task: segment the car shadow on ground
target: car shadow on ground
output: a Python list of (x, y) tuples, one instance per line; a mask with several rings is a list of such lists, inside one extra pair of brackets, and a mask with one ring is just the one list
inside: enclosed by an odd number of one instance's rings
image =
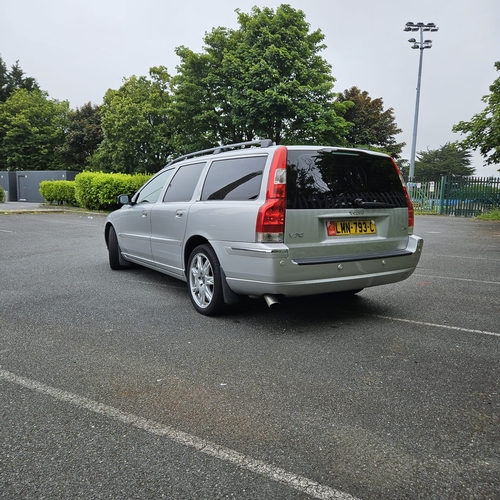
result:
[[(284, 327), (295, 332), (315, 324), (324, 326), (325, 321), (329, 321), (333, 329), (341, 325), (361, 323), (366, 321), (366, 315), (386, 315), (390, 313), (386, 304), (379, 303), (369, 296), (369, 291), (365, 290), (357, 294), (342, 292), (300, 297), (281, 297), (279, 303), (269, 307), (263, 298), (252, 298), (241, 295), (238, 303), (227, 307), (223, 314), (204, 318), (208, 321), (215, 321), (224, 324), (230, 323), (241, 324), (276, 326), (276, 331), (282, 331)], [(124, 271), (120, 271), (127, 280), (132, 279), (143, 282), (148, 282), (159, 287), (169, 294), (175, 294), (181, 302), (185, 303), (186, 313), (200, 320), (202, 316), (194, 310), (189, 297), (186, 283), (174, 278), (141, 266), (134, 266)]]

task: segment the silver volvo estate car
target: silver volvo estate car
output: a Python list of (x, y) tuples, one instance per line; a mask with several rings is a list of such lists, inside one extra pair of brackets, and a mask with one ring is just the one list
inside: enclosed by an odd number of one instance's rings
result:
[(127, 195), (119, 196), (119, 202), (124, 205), (106, 218), (105, 235), (111, 269), (117, 270), (140, 264), (187, 282), (190, 298), (196, 310), (205, 315), (219, 314), (241, 296), (263, 297), (270, 306), (289, 296), (301, 296), (337, 292), (357, 293), (364, 288), (402, 281), (413, 273), (421, 255), (423, 239), (413, 234), (414, 219), (413, 208), (397, 166), (390, 156), (365, 150), (315, 146), (280, 146), (267, 140), (224, 146), (193, 153), (176, 159), (153, 177), (131, 198)]

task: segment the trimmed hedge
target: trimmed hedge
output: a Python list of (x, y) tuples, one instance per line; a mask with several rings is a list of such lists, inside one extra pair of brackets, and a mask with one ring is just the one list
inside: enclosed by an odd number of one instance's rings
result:
[(40, 184), (39, 192), (48, 203), (56, 202), (60, 205), (63, 204), (76, 205), (75, 190), (75, 185), (74, 181), (62, 180), (58, 180), (56, 181), (42, 181)]
[(5, 192), (2, 186), (0, 186), (0, 203), (3, 203), (5, 200)]
[(95, 210), (112, 210), (119, 207), (117, 199), (120, 194), (128, 194), (132, 196), (152, 175), (147, 174), (138, 174), (132, 175), (120, 173), (82, 172), (75, 177), (75, 195), (78, 205), (84, 208)]

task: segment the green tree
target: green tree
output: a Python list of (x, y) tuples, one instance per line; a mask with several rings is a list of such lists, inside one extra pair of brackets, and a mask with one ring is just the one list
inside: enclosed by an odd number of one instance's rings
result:
[(369, 95), (367, 91), (361, 91), (358, 87), (354, 86), (338, 95), (337, 101), (344, 103), (352, 102), (354, 105), (346, 110), (344, 118), (353, 125), (346, 137), (347, 142), (352, 146), (363, 147), (384, 151), (395, 158), (399, 158), (405, 143), (397, 143), (394, 136), (402, 132), (395, 122), (393, 108), (389, 108), (384, 111), (383, 99), (379, 98), (372, 99)]
[(331, 66), (318, 54), (326, 47), (323, 43), (324, 36), (319, 30), (311, 32), (303, 12), (284, 4), (275, 9), (254, 7), (249, 15), (236, 9), (239, 29), (216, 28), (204, 37), (205, 53), (197, 54), (185, 47), (179, 47), (176, 52), (181, 60), (174, 86), (177, 124), (179, 132), (188, 134), (188, 144), (195, 141), (229, 143), (268, 137), (277, 143), (299, 142), (303, 143), (344, 144), (343, 137), (350, 127), (341, 116), (347, 106), (336, 102), (333, 90), (334, 79), (331, 75)]
[(476, 169), (471, 166), (471, 153), (463, 149), (456, 143), (447, 143), (438, 149), (434, 150), (421, 151), (417, 153), (417, 160), (415, 163), (415, 178), (420, 180), (431, 181), (437, 181), (444, 175), (449, 176), (464, 177), (472, 175)]
[(93, 105), (90, 102), (85, 104), (80, 108), (70, 111), (68, 115), (68, 128), (64, 143), (60, 151), (62, 158), (68, 169), (75, 170), (82, 170), (88, 165), (90, 158), (97, 150), (103, 139), (103, 134), (101, 124), (101, 108), (97, 105)]
[(49, 99), (47, 93), (39, 90), (17, 89), (9, 96), (6, 101), (0, 104), (0, 170), (55, 170), (61, 168), (60, 148), (64, 142), (69, 108), (69, 102)]
[(35, 79), (31, 77), (24, 77), (25, 73), (21, 68), (18, 61), (13, 65), (9, 71), (6, 65), (0, 55), (0, 102), (5, 102), (7, 99), (15, 90), (23, 88), (29, 91), (34, 90), (39, 90), (39, 87)]
[[(461, 121), (452, 128), (453, 132), (459, 132), (469, 135), (460, 143), (464, 149), (478, 149), (485, 160), (485, 164), (500, 164), (500, 77), (498, 77), (489, 88), (490, 94), (482, 97), (482, 101), (487, 105), (482, 112), (474, 115), (470, 121)], [(494, 65), (497, 71), (500, 71), (500, 62), (495, 62)]]
[(164, 67), (150, 68), (150, 78), (145, 76), (125, 78), (123, 85), (117, 90), (110, 89), (106, 92), (101, 110), (101, 122), (104, 138), (92, 160), (93, 167), (106, 171), (127, 173), (142, 172), (154, 173), (163, 167), (173, 152), (171, 140), (172, 133), (170, 77)]

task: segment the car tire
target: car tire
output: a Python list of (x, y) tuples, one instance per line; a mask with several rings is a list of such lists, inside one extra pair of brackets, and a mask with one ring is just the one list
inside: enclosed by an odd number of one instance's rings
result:
[(189, 295), (193, 305), (198, 312), (205, 315), (214, 315), (219, 314), (225, 309), (220, 264), (214, 250), (210, 245), (204, 244), (195, 248), (191, 254), (188, 261), (188, 272), (187, 279)]
[(109, 264), (112, 270), (121, 270), (130, 267), (130, 264), (121, 256), (121, 251), (115, 229), (111, 225), (109, 232), (108, 242)]

